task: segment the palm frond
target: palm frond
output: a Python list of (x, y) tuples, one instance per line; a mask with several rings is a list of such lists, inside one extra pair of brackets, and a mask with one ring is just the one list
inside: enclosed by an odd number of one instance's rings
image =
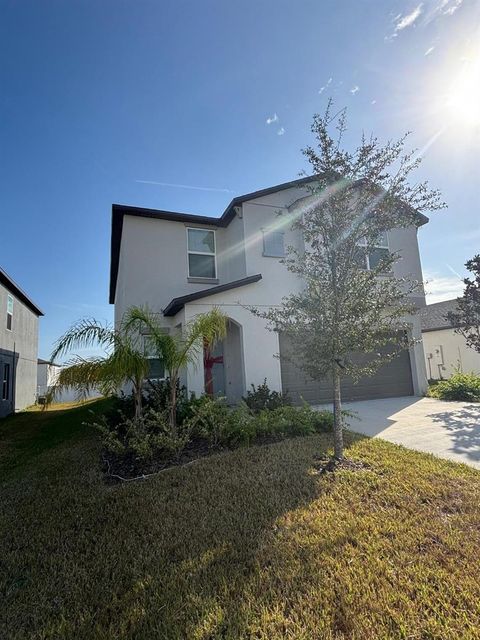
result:
[(179, 354), (180, 366), (185, 366), (188, 364), (196, 364), (203, 353), (204, 345), (204, 340), (212, 348), (217, 342), (225, 338), (227, 333), (227, 317), (222, 313), (218, 307), (214, 307), (209, 313), (199, 314), (192, 322), (188, 324), (185, 331), (183, 348)]
[(107, 325), (103, 325), (94, 319), (82, 319), (71, 326), (69, 330), (62, 335), (57, 341), (51, 356), (51, 361), (55, 361), (59, 357), (69, 352), (74, 349), (83, 348), (87, 348), (93, 346), (99, 346), (108, 349), (114, 346), (116, 339), (116, 335), (113, 329)]
[(158, 315), (149, 310), (148, 307), (130, 307), (123, 318), (122, 327), (125, 333), (132, 338), (132, 334), (135, 336), (148, 335), (149, 340), (154, 346), (156, 352), (163, 360), (166, 368), (169, 370), (176, 366), (177, 352), (177, 341), (175, 337), (166, 332), (164, 327), (159, 322)]
[(71, 389), (75, 390), (78, 399), (85, 398), (92, 390), (99, 390), (105, 395), (115, 392), (115, 386), (111, 382), (106, 374), (105, 368), (106, 358), (96, 357), (85, 359), (75, 355), (61, 370), (52, 391), (52, 396), (57, 397), (62, 390)]

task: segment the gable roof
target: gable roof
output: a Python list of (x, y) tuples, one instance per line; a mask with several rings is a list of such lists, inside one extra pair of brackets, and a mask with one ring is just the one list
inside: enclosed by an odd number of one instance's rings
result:
[(42, 311), (13, 280), (0, 266), (0, 283), (11, 293), (19, 300), (25, 304), (30, 310), (38, 316), (44, 316), (44, 313)]
[(250, 284), (257, 282), (262, 279), (262, 274), (255, 274), (257, 275), (250, 276), (221, 285), (216, 286), (179, 297), (172, 299), (172, 300), (163, 311), (163, 316), (175, 316), (187, 303), (213, 295)]
[[(111, 251), (109, 297), (109, 303), (113, 304), (115, 300), (116, 287), (118, 274), (120, 250), (123, 225), (123, 219), (125, 215), (186, 223), (209, 225), (222, 228), (227, 227), (235, 216), (235, 207), (240, 206), (245, 202), (272, 194), (281, 191), (301, 186), (315, 180), (318, 176), (307, 176), (295, 180), (283, 183), (235, 197), (230, 202), (220, 217), (198, 215), (172, 211), (160, 210), (117, 204), (112, 204)], [(419, 212), (419, 225), (427, 224), (429, 218)]]
[(446, 313), (457, 311), (457, 298), (428, 305), (419, 311), (422, 332), (434, 331), (444, 329), (453, 329), (452, 325), (446, 318)]

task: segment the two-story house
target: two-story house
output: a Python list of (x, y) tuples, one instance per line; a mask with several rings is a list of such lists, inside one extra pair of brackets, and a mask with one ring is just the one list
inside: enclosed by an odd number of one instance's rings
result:
[(44, 314), (27, 295), (10, 277), (6, 272), (0, 269), (0, 417), (4, 416), (33, 404), (36, 398), (37, 380), (38, 324), (38, 318)]
[[(145, 305), (161, 315), (166, 331), (178, 331), (198, 314), (218, 306), (229, 318), (227, 337), (212, 354), (206, 354), (204, 361), (186, 371), (183, 380), (189, 391), (205, 392), (205, 379), (213, 376), (214, 392), (224, 395), (232, 402), (241, 398), (252, 383), (256, 385), (266, 380), (271, 389), (287, 391), (295, 399), (303, 398), (312, 404), (331, 400), (329, 385), (313, 381), (283, 356), (288, 346), (283, 336), (266, 328), (265, 321), (253, 315), (246, 306), (262, 307), (280, 304), (284, 295), (299, 290), (303, 283), (280, 262), (288, 245), (302, 249), (303, 240), (299, 231), (291, 228), (292, 216), (298, 214), (310, 194), (304, 185), (309, 179), (302, 179), (234, 198), (220, 218), (118, 205), (112, 207), (110, 302), (115, 305), (115, 321), (117, 326), (129, 306)], [(422, 344), (418, 344), (381, 368), (376, 375), (357, 384), (345, 379), (343, 385), (344, 399), (361, 399), (420, 394), (427, 388)], [(402, 258), (395, 265), (396, 274), (423, 280), (417, 238), (417, 227), (392, 230), (382, 241), (380, 251), (400, 251)], [(412, 337), (421, 339), (420, 321), (416, 315), (409, 318)], [(418, 308), (426, 305), (423, 293), (416, 301)], [(160, 363), (156, 363), (157, 376), (166, 375)], [(419, 216), (419, 225), (429, 221), (423, 216)], [(288, 215), (278, 216), (279, 210)]]

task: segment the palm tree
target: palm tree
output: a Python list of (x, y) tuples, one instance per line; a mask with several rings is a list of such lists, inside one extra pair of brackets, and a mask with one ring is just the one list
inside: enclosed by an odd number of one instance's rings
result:
[(166, 333), (164, 327), (159, 323), (158, 316), (145, 307), (131, 307), (125, 314), (122, 325), (127, 335), (133, 332), (137, 335), (142, 334), (147, 334), (158, 356), (162, 359), (170, 379), (170, 399), (169, 416), (172, 433), (176, 433), (177, 425), (176, 420), (177, 398), (176, 394), (180, 371), (184, 369), (190, 364), (196, 366), (203, 353), (204, 345), (211, 347), (226, 336), (227, 328), (227, 318), (217, 307), (206, 313), (197, 315), (195, 319), (187, 324), (179, 334)]
[(75, 388), (79, 396), (87, 394), (91, 389), (98, 389), (105, 395), (116, 393), (123, 384), (130, 382), (133, 388), (135, 403), (135, 416), (139, 417), (142, 412), (142, 391), (144, 382), (148, 372), (149, 363), (142, 350), (137, 349), (137, 342), (123, 332), (113, 329), (107, 325), (103, 325), (94, 319), (83, 319), (74, 324), (56, 343), (51, 358), (51, 362), (75, 349), (95, 346), (106, 349), (106, 355), (89, 358), (83, 358), (77, 355), (70, 359), (62, 369), (55, 386), (56, 391), (65, 388)]

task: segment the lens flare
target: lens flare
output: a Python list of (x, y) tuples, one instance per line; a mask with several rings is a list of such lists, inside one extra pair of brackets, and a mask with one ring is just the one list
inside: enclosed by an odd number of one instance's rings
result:
[(480, 54), (473, 59), (465, 60), (461, 71), (451, 87), (446, 102), (446, 106), (452, 119), (458, 123), (467, 126), (476, 126), (480, 125)]

